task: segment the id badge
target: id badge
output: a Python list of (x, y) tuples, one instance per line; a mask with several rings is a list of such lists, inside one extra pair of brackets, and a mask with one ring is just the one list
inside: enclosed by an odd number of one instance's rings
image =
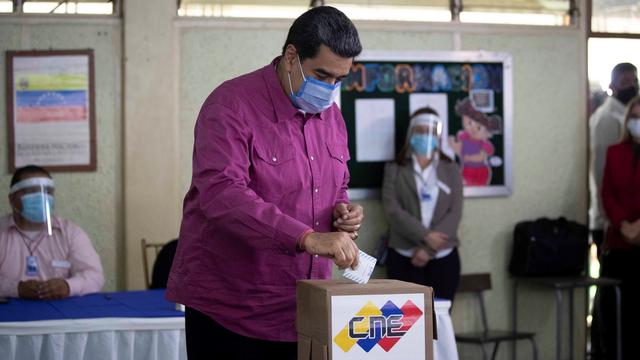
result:
[(423, 188), (421, 190), (421, 200), (424, 201), (430, 201), (431, 199), (431, 194)]
[(37, 257), (35, 256), (27, 256), (26, 259), (26, 276), (37, 276), (38, 274), (38, 264)]

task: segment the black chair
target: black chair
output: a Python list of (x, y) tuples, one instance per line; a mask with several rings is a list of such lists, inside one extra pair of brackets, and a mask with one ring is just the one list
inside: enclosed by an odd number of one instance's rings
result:
[[(178, 239), (172, 240), (166, 243), (147, 243), (145, 239), (141, 239), (141, 243), (143, 255), (143, 268), (146, 287), (149, 289), (155, 289), (166, 288), (167, 283), (173, 260), (176, 252)], [(154, 263), (151, 275), (151, 279), (149, 279), (148, 260), (147, 256), (149, 247), (150, 248), (154, 249), (156, 257)]]
[(511, 342), (509, 341), (528, 340), (531, 342), (533, 353), (533, 359), (537, 360), (537, 346), (535, 340), (535, 333), (521, 332), (515, 332), (504, 330), (491, 330), (490, 331), (483, 297), (483, 292), (491, 289), (491, 278), (489, 273), (482, 273), (478, 274), (466, 274), (461, 276), (458, 292), (466, 292), (476, 294), (480, 307), (482, 325), (482, 331), (456, 334), (456, 341), (459, 343), (466, 343), (478, 345), (482, 348), (483, 360), (489, 360), (489, 355), (485, 345), (489, 344), (493, 344), (493, 351), (490, 359), (495, 359), (500, 345), (504, 341)]

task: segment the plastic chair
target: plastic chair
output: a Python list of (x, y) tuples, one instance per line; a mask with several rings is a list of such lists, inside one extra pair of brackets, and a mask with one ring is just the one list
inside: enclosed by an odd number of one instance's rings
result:
[(493, 344), (493, 349), (491, 359), (495, 359), (500, 345), (504, 341), (509, 341), (528, 340), (532, 343), (533, 359), (537, 360), (537, 356), (538, 352), (535, 340), (535, 333), (523, 332), (515, 332), (504, 330), (490, 330), (489, 328), (485, 305), (483, 296), (483, 292), (491, 289), (491, 277), (489, 273), (481, 273), (479, 274), (466, 274), (461, 276), (458, 292), (466, 292), (476, 294), (479, 303), (482, 323), (482, 331), (456, 334), (456, 341), (460, 343), (466, 343), (478, 345), (482, 348), (483, 359), (488, 360), (489, 356), (485, 345)]

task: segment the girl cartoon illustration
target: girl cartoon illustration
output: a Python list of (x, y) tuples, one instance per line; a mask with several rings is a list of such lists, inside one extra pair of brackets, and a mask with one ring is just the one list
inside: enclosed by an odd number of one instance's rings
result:
[(461, 161), (464, 186), (489, 186), (491, 179), (491, 166), (499, 166), (502, 160), (494, 155), (494, 145), (489, 141), (493, 135), (501, 132), (501, 124), (502, 120), (500, 116), (496, 115), (489, 116), (475, 109), (469, 98), (466, 98), (457, 102), (455, 108), (456, 114), (462, 118), (463, 130), (459, 131), (456, 136), (449, 136), (449, 144)]

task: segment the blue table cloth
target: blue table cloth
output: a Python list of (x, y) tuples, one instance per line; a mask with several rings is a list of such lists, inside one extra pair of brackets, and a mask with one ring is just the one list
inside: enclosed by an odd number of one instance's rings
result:
[(175, 310), (175, 304), (164, 299), (164, 289), (156, 290), (101, 293), (50, 301), (36, 300), (10, 299), (9, 303), (0, 304), (0, 322), (40, 321), (45, 320), (80, 319), (114, 317), (148, 318), (159, 317), (180, 317), (185, 316), (183, 312)]

